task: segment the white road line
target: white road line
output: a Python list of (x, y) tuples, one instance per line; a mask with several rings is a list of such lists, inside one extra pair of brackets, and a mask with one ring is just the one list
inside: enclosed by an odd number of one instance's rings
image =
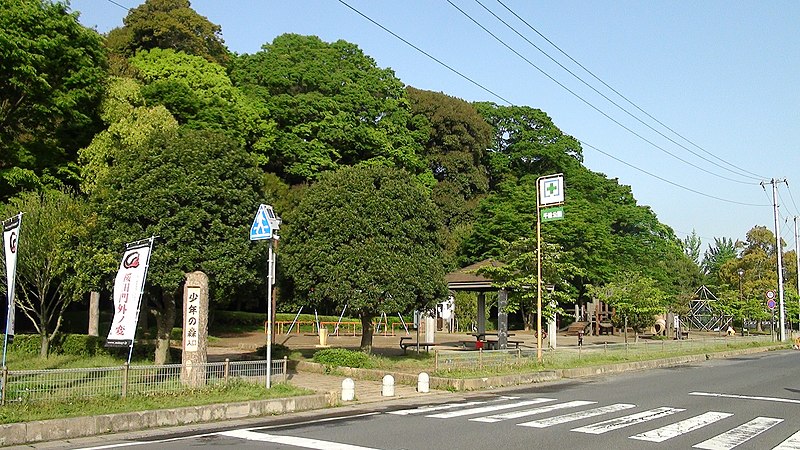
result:
[(456, 411), (447, 412), (436, 414), (426, 416), (426, 417), (437, 418), (450, 418), (469, 415), (480, 414), (495, 411), (514, 408), (527, 406), (550, 401), (554, 401), (557, 399), (547, 398), (535, 398), (535, 399), (508, 404), (492, 405)]
[(473, 402), (455, 403), (422, 407), (388, 412), (388, 414), (399, 415), (422, 414), (436, 411), (447, 410), (462, 407), (472, 406), (487, 403), (487, 401), (471, 401)]
[(235, 430), (219, 433), (220, 435), (253, 441), (276, 443), (298, 447), (323, 450), (377, 450), (370, 447), (364, 447), (353, 445), (315, 439), (289, 436), (274, 435), (243, 430)]
[(798, 431), (773, 449), (774, 450), (800, 450), (800, 431)]
[(581, 411), (528, 422), (517, 424), (520, 426), (539, 428), (543, 428), (551, 426), (570, 422), (628, 409), (636, 407), (632, 404), (615, 404), (582, 411)]
[(718, 393), (696, 392), (691, 392), (687, 395), (714, 397), (730, 398), (752, 400), (758, 400), (785, 403), (800, 404), (800, 399), (794, 399), (774, 397), (752, 396), (745, 395), (731, 394)]
[(662, 442), (669, 439), (698, 429), (715, 422), (733, 415), (731, 413), (717, 412), (712, 411), (675, 423), (643, 433), (629, 437), (633, 439), (655, 442)]
[(650, 410), (585, 426), (574, 429), (571, 431), (593, 434), (599, 434), (656, 419), (680, 412), (685, 410), (681, 409), (666, 407), (661, 407)]
[(693, 448), (697, 448), (709, 450), (729, 450), (751, 439), (783, 421), (784, 419), (764, 417), (757, 417), (749, 422), (693, 446)]
[(578, 401), (573, 401), (557, 404), (544, 406), (536, 408), (499, 414), (488, 416), (470, 419), (471, 421), (491, 423), (497, 422), (509, 419), (513, 419), (551, 412), (556, 410), (583, 406), (596, 403), (597, 402), (580, 400)]

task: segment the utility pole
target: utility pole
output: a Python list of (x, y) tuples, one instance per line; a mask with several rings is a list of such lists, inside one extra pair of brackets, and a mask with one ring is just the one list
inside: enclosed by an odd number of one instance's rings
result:
[[(779, 226), (779, 220), (777, 197), (777, 187), (778, 183), (788, 183), (786, 179), (779, 180), (777, 179), (771, 179), (768, 183), (772, 185), (773, 198), (774, 220), (776, 243), (777, 265), (778, 285), (779, 307), (780, 335), (779, 333), (780, 341), (786, 341), (785, 319), (783, 278), (782, 265), (782, 255), (781, 238)], [(762, 182), (760, 183), (763, 189), (767, 182)]]
[[(798, 294), (798, 303), (800, 307), (800, 242), (798, 242), (798, 227), (797, 222), (798, 216), (794, 216), (794, 235), (795, 241), (796, 263), (796, 275)], [(798, 330), (800, 333), (800, 311), (798, 314)]]

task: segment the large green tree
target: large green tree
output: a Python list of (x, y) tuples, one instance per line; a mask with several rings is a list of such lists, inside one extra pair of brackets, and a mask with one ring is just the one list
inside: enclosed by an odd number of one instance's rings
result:
[(77, 184), (76, 156), (79, 148), (86, 145), (99, 127), (96, 113), (103, 89), (103, 81), (106, 75), (106, 58), (101, 37), (94, 31), (81, 26), (65, 4), (42, 0), (0, 0), (0, 106), (0, 198), (7, 198), (20, 190), (66, 184)]
[(384, 312), (389, 315), (427, 309), (447, 297), (440, 236), (441, 219), (429, 196), (429, 192), (405, 171), (386, 167), (360, 165), (341, 169), (324, 175), (309, 188), (294, 214), (287, 216), (281, 253), (284, 271), (290, 279), (296, 297), (329, 310), (339, 310), (345, 306), (360, 318), (363, 328), (361, 348), (370, 353), (372, 346), (372, 319)]
[(486, 122), (473, 105), (463, 100), (440, 93), (406, 87), (413, 114), (424, 117), (418, 123), (423, 124), (428, 123), (428, 139), (424, 146), (424, 151), (429, 167), (438, 183), (433, 188), (432, 198), (444, 214), (445, 224), (450, 227), (463, 223), (472, 223), (472, 213), (477, 204), (477, 199), (488, 192), (488, 172), (485, 166), (486, 155), (491, 141), (492, 129)]
[(404, 168), (415, 174), (426, 172), (421, 143), (428, 137), (414, 124), (403, 85), (390, 69), (382, 69), (356, 45), (343, 41), (327, 43), (314, 36), (287, 34), (276, 38), (259, 52), (238, 57), (231, 65), (231, 78), (236, 85), (264, 102), (277, 125), (275, 152), (266, 168), (291, 184), (313, 180), (323, 172), (365, 161)]
[(148, 0), (141, 5), (130, 10), (128, 14), (123, 20), (124, 26), (110, 31), (107, 40), (109, 48), (114, 52), (124, 57), (130, 57), (140, 50), (163, 49), (171, 49), (202, 57), (208, 60), (224, 65), (230, 60), (230, 55), (224, 43), (221, 27), (213, 23), (192, 9), (189, 0)]
[(246, 237), (257, 205), (262, 201), (262, 178), (255, 161), (238, 143), (218, 133), (178, 128), (155, 133), (141, 145), (119, 148), (114, 154), (114, 162), (99, 180), (91, 198), (100, 215), (102, 233), (96, 237), (105, 253), (118, 254), (124, 243), (152, 236), (158, 236), (152, 256), (148, 281), (154, 295), (148, 297), (157, 322), (156, 363), (168, 361), (169, 334), (175, 322), (176, 304), (185, 274), (197, 270), (204, 271), (210, 277), (211, 301), (222, 307), (244, 289), (259, 284), (265, 255), (263, 245), (252, 245)]
[(665, 313), (666, 294), (658, 286), (655, 280), (635, 272), (628, 272), (621, 274), (612, 281), (602, 286), (594, 287), (591, 291), (593, 296), (615, 308), (615, 315), (612, 319), (616, 326), (620, 327), (626, 324), (635, 330), (636, 336), (655, 323), (655, 316)]
[(88, 269), (83, 263), (87, 261), (81, 245), (94, 231), (96, 222), (85, 201), (69, 193), (56, 190), (46, 189), (40, 192), (26, 192), (10, 199), (1, 212), (3, 219), (23, 211), (17, 266), (17, 286), (18, 307), (31, 323), (41, 337), (40, 353), (43, 358), (48, 356), (50, 344), (58, 334), (63, 323), (63, 313), (72, 302), (81, 298), (82, 286), (78, 280), (83, 276), (81, 272)]
[(232, 84), (223, 67), (200, 57), (169, 49), (165, 50), (156, 48), (148, 51), (141, 51), (130, 59), (130, 65), (136, 69), (137, 77), (143, 84), (141, 94), (149, 108), (162, 105), (170, 111), (179, 123), (189, 128), (215, 130), (241, 142), (250, 151), (257, 155), (261, 164), (266, 164), (272, 152), (275, 135), (275, 124), (268, 117), (268, 112), (261, 101), (246, 96)]

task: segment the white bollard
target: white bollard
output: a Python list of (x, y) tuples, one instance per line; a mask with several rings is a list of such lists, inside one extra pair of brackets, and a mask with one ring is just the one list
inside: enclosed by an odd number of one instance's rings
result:
[(353, 401), (355, 397), (355, 384), (353, 380), (349, 378), (345, 378), (342, 382), (342, 394), (341, 392), (342, 401)]
[(429, 393), (429, 374), (423, 372), (418, 375), (417, 391), (421, 393)]
[(383, 378), (382, 390), (381, 395), (385, 397), (390, 397), (394, 396), (394, 379), (392, 375), (385, 375)]

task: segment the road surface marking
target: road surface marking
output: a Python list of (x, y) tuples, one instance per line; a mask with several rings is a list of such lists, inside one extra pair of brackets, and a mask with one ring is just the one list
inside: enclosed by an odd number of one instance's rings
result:
[(773, 397), (753, 396), (732, 394), (716, 393), (696, 392), (692, 392), (688, 395), (700, 396), (715, 397), (730, 398), (752, 400), (772, 401), (773, 402), (787, 403), (800, 404), (800, 400), (796, 399)]
[(774, 450), (800, 450), (800, 431), (798, 431), (773, 449)]
[(668, 407), (662, 407), (642, 412), (581, 427), (571, 430), (573, 431), (591, 434), (599, 434), (656, 419), (670, 415), (679, 412), (684, 411), (684, 409), (680, 409)]
[(574, 401), (535, 408), (521, 411), (517, 411), (482, 417), (470, 419), (472, 421), (493, 423), (509, 419), (513, 419), (551, 412), (557, 410), (594, 404), (597, 402), (580, 400), (578, 401)]
[(764, 417), (757, 417), (749, 422), (693, 446), (695, 448), (710, 450), (726, 450), (731, 449), (751, 439), (783, 421), (783, 419)]
[(488, 412), (527, 406), (557, 400), (550, 398), (535, 398), (535, 399), (508, 404), (492, 405), (442, 413), (429, 415), (425, 417), (438, 418), (449, 418), (469, 415), (480, 414)]
[(290, 436), (273, 435), (244, 430), (234, 430), (225, 432), (218, 433), (219, 435), (254, 441), (275, 443), (311, 449), (328, 450), (377, 450), (372, 448), (321, 440)]
[(615, 404), (572, 413), (518, 424), (520, 426), (539, 428), (543, 428), (551, 426), (570, 422), (628, 409), (636, 407), (632, 404)]
[(472, 406), (487, 403), (486, 401), (473, 401), (471, 402), (459, 403), (455, 403), (439, 405), (421, 407), (388, 412), (388, 414), (398, 415), (402, 415), (419, 414), (452, 409), (461, 407)]
[(698, 429), (715, 422), (733, 415), (731, 413), (717, 412), (712, 411), (678, 422), (659, 428), (643, 433), (632, 436), (629, 438), (640, 440), (655, 442), (662, 442), (669, 439)]

